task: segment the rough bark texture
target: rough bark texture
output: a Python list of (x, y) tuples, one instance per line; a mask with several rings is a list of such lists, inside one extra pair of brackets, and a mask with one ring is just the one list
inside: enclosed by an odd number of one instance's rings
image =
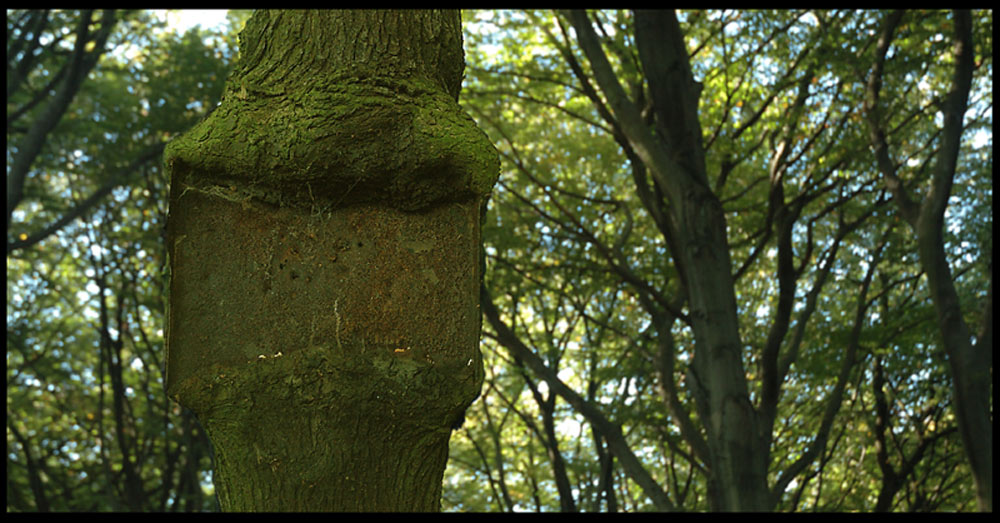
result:
[(496, 150), (457, 104), (463, 66), (459, 13), (431, 11), (259, 11), (241, 33), (241, 59), (230, 78), (222, 105), (204, 122), (168, 146), (164, 156), (172, 182), (168, 234), (171, 276), (167, 326), (169, 395), (198, 414), (216, 448), (216, 487), (223, 510), (438, 510), (450, 430), (479, 393), (483, 377), (479, 348), (480, 215), (499, 171)]

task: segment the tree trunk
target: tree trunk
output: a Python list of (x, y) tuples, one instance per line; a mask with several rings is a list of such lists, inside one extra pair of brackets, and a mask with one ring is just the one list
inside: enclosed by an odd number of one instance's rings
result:
[(952, 51), (955, 60), (951, 87), (942, 105), (943, 121), (941, 132), (942, 138), (929, 188), (920, 204), (911, 199), (896, 171), (879, 112), (879, 101), (885, 65), (893, 35), (904, 14), (901, 10), (887, 16), (876, 49), (876, 57), (867, 82), (866, 108), (870, 139), (880, 169), (901, 215), (916, 233), (920, 263), (925, 272), (952, 378), (955, 415), (976, 486), (978, 508), (985, 512), (992, 511), (992, 426), (990, 400), (992, 357), (992, 278), (983, 308), (983, 326), (974, 343), (972, 333), (963, 316), (962, 308), (946, 254), (944, 241), (945, 215), (957, 167), (974, 69), (974, 48), (972, 40), (972, 19), (969, 11), (957, 10), (955, 14), (955, 41)]
[(657, 131), (651, 133), (634, 102), (630, 100), (615, 76), (586, 15), (578, 11), (569, 14), (581, 46), (590, 61), (596, 79), (635, 154), (649, 168), (658, 187), (666, 195), (677, 231), (678, 263), (688, 297), (690, 322), (696, 345), (688, 376), (700, 420), (705, 425), (709, 475), (709, 497), (713, 511), (760, 511), (773, 509), (774, 501), (767, 484), (770, 438), (752, 405), (742, 359), (742, 348), (724, 212), (718, 198), (711, 190), (707, 180), (698, 110), (701, 86), (693, 79), (686, 46), (676, 16), (672, 11), (636, 11), (635, 16), (636, 45), (648, 84)]
[(498, 174), (498, 157), (490, 142), (456, 103), (464, 66), (459, 13), (434, 11), (258, 11), (240, 36), (241, 58), (228, 81), (222, 104), (209, 118), (167, 146), (165, 158), (172, 180), (167, 237), (171, 276), (167, 324), (169, 395), (198, 414), (216, 448), (215, 481), (222, 510), (438, 510), (451, 430), (480, 391), (483, 375), (479, 350), (480, 213)]

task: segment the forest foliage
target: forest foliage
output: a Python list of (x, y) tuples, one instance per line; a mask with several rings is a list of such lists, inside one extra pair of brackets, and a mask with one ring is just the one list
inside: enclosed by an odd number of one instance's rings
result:
[[(708, 11), (678, 12), (693, 75), (701, 87), (698, 109), (708, 184), (723, 206), (750, 402), (763, 411), (774, 397), (767, 472), (776, 511), (976, 511), (976, 487), (955, 416), (952, 379), (916, 234), (897, 204), (872, 144), (872, 126), (882, 126), (895, 173), (913, 200), (927, 199), (944, 141), (944, 104), (954, 82), (955, 16), (949, 11), (919, 10), (903, 12), (886, 54), (877, 105), (871, 103), (869, 84), (891, 12), (846, 10)], [(466, 75), (460, 101), (498, 147), (503, 169), (483, 227), (486, 261), (483, 344), (487, 383), (453, 437), (441, 508), (447, 511), (577, 511), (708, 510), (711, 506), (701, 417), (690, 375), (695, 345), (683, 276), (669, 219), (670, 204), (627, 138), (569, 14), (544, 11), (465, 11)], [(211, 484), (211, 447), (193, 415), (168, 399), (163, 390), (164, 231), (168, 187), (160, 163), (163, 145), (215, 107), (236, 52), (236, 34), (249, 13), (231, 10), (227, 29), (174, 32), (149, 11), (8, 10), (7, 441), (7, 511), (91, 510), (200, 511), (216, 509)], [(992, 278), (992, 10), (972, 11), (973, 74), (942, 239), (962, 316), (976, 338), (989, 337)], [(587, 12), (613, 74), (649, 126), (656, 117), (630, 11)]]

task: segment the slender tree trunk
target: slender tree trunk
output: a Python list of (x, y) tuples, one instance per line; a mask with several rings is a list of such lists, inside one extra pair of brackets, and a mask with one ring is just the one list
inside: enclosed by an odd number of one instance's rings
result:
[(962, 309), (945, 252), (944, 241), (944, 216), (957, 166), (962, 133), (974, 68), (971, 13), (967, 10), (955, 11), (956, 41), (953, 50), (956, 59), (952, 88), (945, 101), (942, 145), (936, 160), (931, 189), (923, 205), (916, 226), (921, 264), (926, 273), (945, 349), (948, 355), (955, 397), (955, 408), (960, 432), (976, 483), (978, 508), (983, 511), (992, 511), (992, 425), (990, 407), (991, 363), (992, 345), (983, 344), (983, 335), (973, 343), (971, 331), (963, 318)]
[(678, 234), (678, 261), (688, 296), (690, 324), (695, 338), (694, 356), (688, 375), (699, 417), (705, 426), (709, 474), (709, 498), (714, 511), (759, 511), (772, 509), (774, 502), (767, 485), (770, 438), (751, 403), (742, 357), (742, 350), (725, 219), (720, 201), (707, 182), (698, 110), (700, 85), (694, 80), (680, 26), (673, 11), (636, 11), (635, 16), (636, 45), (649, 86), (657, 133), (650, 130), (616, 78), (586, 15), (578, 10), (569, 14), (581, 46), (591, 62), (595, 77), (636, 155), (650, 170), (657, 185), (667, 197)]
[(452, 11), (258, 11), (240, 36), (241, 58), (229, 80), (222, 104), (210, 117), (166, 148), (165, 159), (172, 182), (167, 236), (171, 275), (167, 322), (169, 395), (198, 414), (215, 447), (215, 482), (223, 510), (438, 510), (450, 434), (480, 390), (483, 377), (479, 348), (480, 215), (498, 172), (498, 156), (486, 137), (457, 104), (463, 66), (459, 13)]
[(952, 50), (955, 61), (951, 87), (942, 106), (943, 119), (942, 138), (929, 187), (921, 203), (911, 199), (896, 171), (879, 110), (879, 101), (884, 67), (896, 27), (901, 23), (904, 13), (898, 10), (887, 16), (876, 49), (876, 57), (867, 84), (866, 109), (870, 137), (879, 167), (899, 212), (916, 233), (920, 263), (927, 275), (928, 286), (937, 315), (942, 344), (948, 357), (953, 387), (956, 420), (976, 485), (978, 509), (992, 512), (992, 426), (990, 400), (992, 357), (992, 278), (983, 309), (985, 322), (974, 344), (972, 333), (963, 316), (962, 308), (947, 259), (944, 243), (944, 217), (957, 167), (966, 110), (975, 66), (971, 13), (959, 9), (955, 14), (955, 42)]

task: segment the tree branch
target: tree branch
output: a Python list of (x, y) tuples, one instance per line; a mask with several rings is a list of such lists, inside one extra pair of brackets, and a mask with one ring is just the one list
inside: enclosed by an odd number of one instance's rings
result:
[(776, 498), (781, 496), (792, 479), (822, 454), (825, 448), (836, 416), (840, 409), (851, 371), (854, 367), (864, 325), (870, 303), (867, 296), (874, 273), (881, 259), (882, 252), (888, 242), (890, 228), (886, 230), (871, 257), (858, 297), (854, 321), (849, 337), (848, 344), (834, 388), (826, 399), (825, 409), (819, 426), (811, 442), (805, 452), (785, 470), (781, 472), (771, 491)]
[(682, 187), (678, 184), (667, 183), (669, 174), (676, 176), (691, 176), (660, 147), (645, 124), (637, 107), (629, 98), (616, 76), (602, 48), (599, 40), (586, 14), (578, 9), (566, 14), (572, 24), (577, 35), (578, 42), (590, 62), (595, 78), (626, 138), (636, 154), (650, 170), (660, 187), (668, 193), (670, 201), (677, 202), (682, 199)]
[(534, 351), (522, 343), (515, 333), (503, 322), (488, 290), (482, 285), (480, 291), (480, 304), (484, 315), (496, 333), (498, 342), (506, 348), (515, 358), (519, 359), (537, 375), (547, 383), (550, 389), (561, 397), (586, 419), (606, 440), (611, 451), (618, 460), (626, 474), (637, 484), (650, 499), (659, 511), (672, 511), (677, 509), (667, 495), (632, 452), (619, 427), (608, 420), (600, 410), (564, 383), (543, 361)]
[(641, 10), (635, 12), (635, 33), (636, 43), (649, 86), (655, 114), (656, 130), (672, 160), (683, 166), (687, 175), (700, 185), (708, 186), (704, 160), (704, 151), (701, 126), (698, 114), (699, 99), (702, 85), (694, 80), (686, 47), (679, 23), (673, 10)]
[[(17, 152), (13, 157), (7, 177), (7, 227), (9, 231), (14, 210), (23, 198), (25, 182), (33, 162), (44, 146), (48, 135), (56, 126), (72, 101), (89, 72), (96, 64), (99, 58), (105, 51), (105, 46), (115, 24), (114, 10), (105, 10), (101, 22), (101, 27), (94, 37), (90, 38), (90, 27), (92, 11), (83, 11), (78, 26), (71, 67), (64, 81), (39, 116), (31, 125), (25, 136), (17, 143)], [(93, 51), (87, 51), (88, 45), (94, 43)]]
[(878, 106), (887, 54), (895, 31), (902, 20), (903, 10), (895, 10), (887, 17), (877, 43), (875, 61), (867, 82), (865, 104), (865, 115), (869, 125), (869, 137), (875, 154), (877, 165), (894, 197), (901, 215), (911, 225), (916, 226), (919, 215), (919, 206), (908, 195), (902, 182), (897, 175), (895, 162), (891, 158), (886, 140), (886, 135)]
[(98, 203), (104, 199), (112, 190), (127, 183), (129, 176), (147, 162), (160, 158), (166, 143), (158, 143), (149, 147), (128, 165), (117, 172), (102, 186), (96, 190), (92, 194), (65, 213), (58, 219), (48, 226), (29, 235), (24, 239), (18, 239), (8, 240), (7, 247), (8, 256), (14, 251), (35, 245), (60, 230), (75, 219), (83, 217)]

